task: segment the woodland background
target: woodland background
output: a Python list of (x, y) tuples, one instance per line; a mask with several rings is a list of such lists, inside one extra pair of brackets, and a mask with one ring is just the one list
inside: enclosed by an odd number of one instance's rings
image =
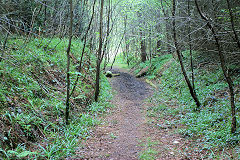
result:
[[(178, 120), (171, 123), (180, 123), (187, 127), (179, 130), (183, 136), (200, 139), (206, 148), (215, 152), (218, 148), (232, 147), (236, 154), (240, 155), (239, 144), (240, 136), (239, 132), (240, 74), (240, 4), (239, 0), (130, 0), (5, 0), (0, 0), (0, 75), (1, 79), (0, 86), (0, 110), (1, 114), (0, 121), (1, 157), (9, 158), (65, 158), (74, 154), (77, 145), (88, 135), (89, 127), (99, 124), (96, 118), (110, 107), (111, 90), (103, 71), (115, 64), (121, 67), (126, 67), (134, 69), (137, 75), (143, 69), (148, 70), (145, 74), (146, 78), (154, 82), (158, 88), (154, 97), (156, 108), (151, 110), (151, 115), (160, 118), (161, 112), (175, 116)], [(176, 106), (171, 109), (159, 108), (159, 103), (168, 106)]]

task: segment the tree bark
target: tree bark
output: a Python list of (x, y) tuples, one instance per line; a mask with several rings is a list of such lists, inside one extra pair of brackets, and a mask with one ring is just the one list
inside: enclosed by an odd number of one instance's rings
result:
[[(195, 93), (196, 95), (195, 84), (194, 72), (193, 65), (193, 61), (192, 48), (192, 44), (191, 40), (192, 42), (191, 31), (191, 22), (189, 19), (188, 28), (188, 36), (189, 42), (187, 43), (189, 43), (190, 59), (191, 72), (192, 78), (191, 76), (192, 80), (192, 84), (193, 90)], [(188, 14), (189, 18), (191, 17), (190, 6), (190, 0), (188, 0)]]
[(200, 15), (203, 20), (206, 21), (208, 27), (211, 31), (215, 40), (216, 44), (215, 42), (218, 52), (218, 53), (220, 60), (222, 70), (227, 83), (228, 83), (229, 90), (230, 94), (231, 112), (232, 116), (231, 133), (235, 133), (236, 131), (236, 110), (234, 94), (233, 83), (231, 78), (229, 74), (228, 75), (228, 70), (226, 66), (225, 58), (221, 48), (219, 38), (218, 40), (217, 34), (215, 30), (215, 28), (210, 22), (208, 18), (204, 15), (200, 9), (199, 5), (197, 0), (195, 0), (195, 4)]
[(141, 61), (144, 62), (146, 61), (146, 55), (147, 57), (146, 49), (146, 45), (145, 40), (141, 40), (140, 44), (141, 42), (140, 46), (141, 44)]
[(191, 95), (195, 102), (197, 107), (197, 108), (195, 109), (200, 110), (201, 103), (200, 102), (198, 99), (198, 98), (195, 92), (187, 75), (183, 62), (182, 54), (181, 54), (178, 44), (176, 30), (176, 16), (175, 18), (176, 10), (176, 0), (173, 0), (173, 9), (172, 13), (173, 19), (173, 38), (176, 50), (177, 55), (181, 68), (182, 72), (188, 87)]
[[(165, 18), (165, 24), (166, 36), (167, 40), (168, 41), (164, 42), (168, 44), (166, 45), (168, 54), (169, 54), (173, 53), (171, 52), (171, 48), (170, 44), (171, 42), (170, 38), (171, 40), (171, 34), (170, 36), (171, 32), (170, 34), (171, 26), (168, 24), (170, 24), (169, 19), (169, 14), (168, 9), (165, 10), (163, 5), (163, 1), (161, 0), (161, 8)], [(165, 2), (166, 4), (166, 1)]]
[(107, 23), (107, 34), (106, 39), (104, 45), (103, 53), (102, 58), (102, 60), (104, 56), (105, 58), (104, 69), (103, 69), (104, 71), (106, 67), (108, 62), (107, 58), (109, 53), (106, 54), (106, 51), (108, 47), (107, 47), (109, 42), (110, 28), (110, 22), (111, 8), (112, 8), (111, 5), (111, 0), (108, 1), (109, 5), (108, 3), (108, 8)]
[(110, 29), (110, 22), (111, 8), (111, 0), (108, 1), (109, 5), (108, 7), (107, 22), (107, 30), (106, 39), (104, 44), (103, 51), (101, 58), (101, 63), (104, 56), (106, 53), (107, 46), (109, 41)]
[(103, 12), (104, 0), (101, 0), (100, 18), (99, 34), (99, 45), (97, 57), (96, 75), (96, 79), (95, 92), (95, 100), (97, 103), (100, 91), (100, 67), (101, 63), (102, 51), (102, 45), (103, 41), (102, 36), (103, 36), (102, 34), (103, 18)]
[(129, 44), (127, 34), (126, 35), (127, 29), (127, 19), (128, 21), (127, 14), (124, 18), (124, 29), (125, 43), (125, 57), (127, 60), (127, 64), (129, 67)]
[(69, 40), (68, 47), (66, 53), (67, 51), (67, 91), (66, 106), (66, 112), (65, 114), (66, 124), (69, 125), (69, 110), (70, 102), (69, 104), (70, 96), (70, 72), (69, 74), (70, 68), (70, 54), (71, 46), (72, 36), (73, 20), (73, 9), (72, 0), (69, 0), (70, 10), (70, 20), (69, 35)]

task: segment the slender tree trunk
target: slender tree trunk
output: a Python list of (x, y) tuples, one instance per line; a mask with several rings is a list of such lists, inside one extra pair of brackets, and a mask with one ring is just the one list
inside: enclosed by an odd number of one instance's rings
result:
[(117, 54), (121, 45), (124, 38), (124, 35), (123, 35), (119, 43), (114, 56), (114, 59), (111, 65), (110, 70), (112, 70), (113, 65), (115, 62)]
[(234, 94), (233, 83), (231, 78), (228, 72), (228, 70), (226, 66), (225, 58), (221, 48), (219, 39), (218, 38), (217, 34), (215, 30), (215, 28), (210, 22), (208, 18), (204, 15), (200, 9), (199, 5), (197, 0), (195, 0), (195, 4), (200, 15), (203, 20), (206, 21), (207, 25), (211, 31), (215, 40), (216, 44), (215, 42), (218, 52), (218, 53), (220, 60), (222, 70), (227, 83), (228, 83), (230, 95), (230, 99), (231, 107), (232, 118), (231, 133), (235, 133), (236, 131), (236, 110)]
[(70, 54), (71, 46), (72, 36), (73, 20), (73, 9), (72, 0), (69, 0), (70, 10), (70, 20), (69, 35), (69, 41), (67, 51), (67, 90), (66, 105), (66, 110), (65, 117), (67, 126), (69, 123), (69, 112), (70, 102), (69, 104), (70, 96), (70, 72), (69, 74), (70, 68)]
[[(142, 38), (142, 30), (140, 33), (141, 38), (140, 36), (141, 40), (140, 44), (141, 56), (141, 61), (144, 62), (146, 61), (147, 54), (146, 51), (146, 44), (145, 39)], [(144, 37), (144, 34), (143, 35)]]
[[(165, 11), (163, 4), (163, 1), (161, 0), (161, 8), (165, 18), (165, 28), (166, 32), (167, 42), (164, 43), (167, 43), (167, 48), (168, 54), (171, 54), (171, 48), (170, 44), (171, 42), (170, 38), (171, 40), (171, 34), (170, 36), (171, 32), (170, 34), (171, 27), (170, 29), (171, 26), (168, 24), (170, 24), (169, 20), (169, 16), (168, 7)], [(166, 1), (165, 2), (166, 4)]]
[[(159, 55), (161, 51), (161, 46), (162, 42), (161, 39), (158, 39), (156, 42), (156, 51)], [(161, 23), (160, 23), (156, 25), (156, 29), (157, 33), (160, 33), (161, 31)]]
[(105, 55), (104, 71), (106, 67), (108, 62), (107, 59), (107, 54), (110, 54), (108, 53), (106, 54), (107, 47), (109, 43), (110, 40), (109, 39), (110, 37), (109, 36), (111, 31), (110, 30), (110, 25), (111, 11), (112, 9), (111, 4), (111, 0), (109, 0), (108, 3), (109, 3), (108, 8), (107, 24), (107, 33), (105, 42), (104, 46), (103, 53), (101, 60), (101, 62), (103, 58)]
[(151, 66), (151, 62), (152, 58), (151, 60), (152, 56), (151, 57), (152, 53), (152, 36), (151, 38), (152, 34), (151, 36), (152, 32), (152, 28), (150, 28), (149, 32), (150, 30), (149, 37), (150, 35), (149, 42), (149, 56), (150, 64)]
[(146, 45), (145, 40), (141, 40), (141, 61), (144, 62), (146, 61), (146, 54), (147, 56), (146, 49)]
[(111, 8), (110, 3), (111, 5), (111, 0), (108, 1), (109, 5), (108, 7), (107, 22), (107, 30), (106, 39), (104, 44), (103, 51), (101, 58), (101, 63), (102, 61), (102, 60), (106, 52), (107, 46), (109, 42), (110, 28), (110, 22)]
[[(140, 46), (141, 60), (143, 62), (145, 62), (147, 57), (146, 49), (145, 36), (144, 38), (145, 34), (143, 29), (140, 29)], [(138, 11), (137, 14), (138, 17), (140, 22), (141, 22), (141, 18), (143, 17), (141, 13)], [(139, 27), (142, 28), (142, 26), (146, 26), (145, 25), (144, 21), (143, 23), (139, 23)]]
[(127, 34), (127, 14), (124, 18), (124, 29), (125, 43), (125, 56), (127, 57), (125, 57), (127, 60), (127, 64), (129, 67), (129, 45), (128, 38), (126, 32)]
[(227, 2), (229, 13), (230, 16), (232, 29), (235, 37), (235, 40), (239, 48), (240, 48), (240, 42), (239, 38), (235, 29), (234, 19), (231, 6), (230, 3), (230, 1), (228, 0), (226, 0)]
[[(87, 42), (87, 39), (88, 33), (91, 27), (92, 22), (94, 17), (95, 11), (95, 6), (96, 0), (94, 0), (94, 3), (92, 7), (92, 15), (90, 21), (88, 25), (88, 27), (84, 36), (84, 45), (82, 49), (82, 52), (81, 57), (79, 63), (78, 72), (81, 73), (82, 69), (83, 56), (84, 56), (86, 46)], [(74, 92), (78, 83), (80, 76), (80, 74), (78, 74), (73, 86), (72, 93), (71, 91), (70, 98), (71, 96)]]
[(103, 12), (104, 0), (101, 0), (100, 18), (99, 35), (100, 33), (99, 38), (99, 45), (97, 57), (96, 75), (96, 79), (95, 94), (95, 100), (97, 103), (100, 91), (100, 67), (101, 63), (102, 51), (102, 45), (103, 41), (102, 36), (103, 36), (102, 34), (103, 18)]
[(176, 16), (175, 18), (176, 10), (176, 0), (173, 0), (173, 9), (172, 13), (173, 19), (173, 38), (176, 50), (177, 55), (181, 68), (182, 72), (189, 89), (190, 93), (196, 104), (197, 108), (197, 110), (200, 110), (201, 103), (200, 102), (198, 99), (198, 98), (195, 92), (194, 91), (190, 81), (187, 75), (183, 62), (182, 54), (181, 54), (178, 44), (176, 30)]
[[(193, 61), (192, 48), (192, 44), (191, 40), (192, 42), (191, 31), (191, 22), (189, 19), (188, 28), (188, 34), (189, 42), (188, 42), (189, 44), (190, 58), (191, 71), (192, 75), (192, 84), (193, 90), (195, 93), (196, 95), (195, 86), (195, 80), (194, 76)], [(190, 0), (188, 0), (188, 14), (189, 18), (191, 17), (190, 6)]]

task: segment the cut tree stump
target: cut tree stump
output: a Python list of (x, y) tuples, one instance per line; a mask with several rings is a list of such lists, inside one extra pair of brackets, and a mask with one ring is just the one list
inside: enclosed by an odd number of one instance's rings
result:
[(111, 71), (106, 71), (105, 76), (111, 78), (113, 76)]
[(106, 77), (110, 78), (118, 76), (120, 76), (120, 74), (114, 74), (110, 71), (107, 71), (105, 74)]

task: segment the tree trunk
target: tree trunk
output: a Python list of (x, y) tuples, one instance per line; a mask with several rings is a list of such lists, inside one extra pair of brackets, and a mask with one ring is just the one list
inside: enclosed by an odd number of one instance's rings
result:
[(167, 43), (166, 48), (167, 46), (167, 51), (168, 53), (166, 54), (171, 54), (171, 44), (170, 46), (171, 40), (170, 40), (171, 38), (171, 34), (170, 36), (171, 32), (170, 34), (171, 27), (170, 29), (171, 25), (170, 27), (169, 16), (169, 14), (168, 9), (165, 10), (162, 2), (164, 1), (161, 0), (161, 8), (165, 18), (165, 25), (166, 35), (167, 41), (164, 43)]
[(103, 41), (102, 37), (102, 33), (103, 19), (103, 12), (104, 0), (101, 0), (101, 6), (100, 15), (100, 19), (99, 34), (100, 34), (99, 37), (99, 45), (97, 57), (96, 75), (96, 79), (95, 94), (95, 100), (97, 103), (99, 95), (100, 91), (100, 68), (102, 53), (102, 41)]
[(178, 44), (176, 30), (176, 16), (175, 18), (176, 10), (176, 0), (173, 0), (173, 9), (172, 13), (173, 19), (173, 38), (176, 50), (177, 55), (181, 68), (182, 72), (189, 89), (190, 93), (196, 104), (197, 108), (197, 110), (200, 110), (201, 103), (200, 102), (198, 99), (198, 98), (195, 92), (187, 75), (183, 62), (182, 54), (181, 54)]
[(70, 68), (70, 54), (71, 46), (72, 36), (73, 20), (73, 9), (72, 0), (69, 0), (70, 10), (70, 20), (69, 35), (69, 42), (67, 50), (67, 91), (66, 106), (66, 110), (65, 117), (67, 126), (69, 123), (69, 110), (70, 102), (69, 104), (70, 96), (70, 72), (69, 74)]
[(128, 38), (126, 34), (127, 30), (127, 14), (124, 18), (124, 29), (125, 43), (125, 57), (123, 57), (127, 59), (127, 64), (129, 67), (129, 45)]
[(106, 55), (110, 53), (106, 53), (108, 46), (109, 42), (110, 28), (110, 22), (111, 8), (111, 0), (109, 0), (108, 2), (109, 4), (108, 3), (108, 8), (107, 23), (107, 33), (105, 42), (104, 46), (103, 53), (101, 60), (102, 62), (102, 60), (105, 56), (105, 61), (103, 70), (105, 70), (106, 67), (108, 62), (107, 58), (108, 56)]
[(146, 45), (145, 40), (141, 40), (141, 61), (144, 62), (146, 61), (146, 55), (147, 57), (146, 49)]
[[(188, 41), (189, 45), (190, 56), (190, 60), (191, 72), (192, 78), (191, 76), (192, 80), (192, 84), (193, 90), (195, 93), (196, 95), (195, 86), (195, 80), (194, 76), (193, 61), (192, 48), (192, 44), (191, 40), (192, 42), (191, 31), (191, 22), (189, 19), (188, 28), (188, 35), (189, 43)], [(188, 14), (189, 18), (191, 17), (190, 6), (190, 0), (188, 0)]]
[(218, 52), (218, 53), (220, 60), (222, 70), (227, 83), (228, 83), (230, 95), (231, 110), (232, 114), (232, 118), (231, 133), (235, 133), (236, 131), (236, 109), (234, 97), (235, 96), (234, 94), (233, 83), (231, 78), (229, 74), (228, 75), (228, 70), (226, 66), (225, 58), (221, 48), (219, 38), (218, 40), (217, 34), (215, 30), (215, 28), (210, 22), (208, 18), (204, 15), (203, 14), (199, 7), (198, 2), (199, 1), (195, 0), (195, 3), (198, 11), (202, 19), (207, 22), (207, 26), (208, 26), (212, 33), (216, 43), (215, 42)]
[(109, 5), (108, 7), (107, 22), (107, 31), (106, 38), (103, 49), (103, 52), (101, 56), (101, 63), (102, 61), (102, 60), (106, 52), (107, 46), (109, 42), (110, 28), (110, 22), (111, 8), (111, 0), (108, 1)]

